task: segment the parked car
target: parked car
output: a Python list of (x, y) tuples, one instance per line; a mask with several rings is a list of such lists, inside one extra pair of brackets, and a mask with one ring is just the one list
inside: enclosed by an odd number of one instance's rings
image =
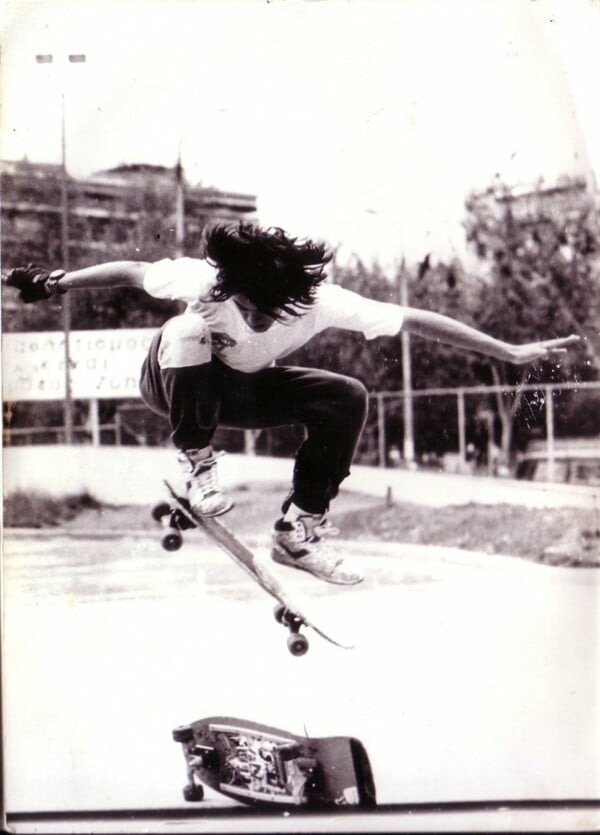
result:
[(516, 471), (516, 478), (537, 481), (547, 481), (594, 486), (600, 486), (600, 438), (590, 439), (563, 439), (555, 441), (553, 447), (549, 447), (546, 441), (535, 441), (530, 443), (524, 453), (519, 455)]

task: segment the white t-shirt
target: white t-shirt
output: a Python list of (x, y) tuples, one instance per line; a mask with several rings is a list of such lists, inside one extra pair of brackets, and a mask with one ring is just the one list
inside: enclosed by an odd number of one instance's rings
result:
[(209, 292), (216, 281), (216, 269), (204, 260), (187, 258), (161, 260), (152, 264), (147, 268), (144, 279), (144, 288), (150, 295), (160, 298), (184, 301), (187, 305), (187, 312), (201, 313), (211, 330), (213, 352), (228, 366), (244, 372), (252, 372), (269, 366), (276, 360), (288, 355), (326, 328), (339, 328), (363, 333), (367, 339), (398, 334), (403, 320), (403, 308), (397, 305), (368, 299), (337, 285), (323, 284), (319, 287), (315, 303), (299, 317), (288, 317), (284, 322), (277, 321), (266, 331), (257, 334), (248, 326), (234, 300), (217, 302), (210, 299)]

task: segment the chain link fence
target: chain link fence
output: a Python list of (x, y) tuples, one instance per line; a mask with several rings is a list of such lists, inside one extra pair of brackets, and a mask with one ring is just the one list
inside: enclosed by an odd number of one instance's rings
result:
[[(546, 462), (549, 481), (557, 475), (560, 459), (577, 457), (600, 458), (600, 382), (533, 383), (521, 386), (483, 386), (414, 390), (408, 393), (396, 391), (379, 392), (372, 395), (369, 416), (358, 455), (364, 462), (378, 466), (434, 467), (456, 472), (484, 472), (489, 475), (517, 475), (523, 471), (522, 462), (528, 458)], [(413, 437), (407, 437), (406, 426), (413, 426)]]

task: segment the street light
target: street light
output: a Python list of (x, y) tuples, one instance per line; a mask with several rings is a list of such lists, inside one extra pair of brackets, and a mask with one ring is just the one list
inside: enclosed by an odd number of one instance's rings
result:
[[(68, 186), (66, 160), (65, 91), (61, 88), (61, 250), (62, 266), (67, 272), (70, 268), (69, 247), (69, 217)], [(67, 444), (73, 444), (73, 404), (70, 373), (71, 365), (70, 345), (71, 313), (70, 296), (66, 294), (62, 298), (63, 325), (65, 348), (64, 356), (65, 364), (65, 386), (64, 417), (65, 439)], [(53, 54), (36, 54), (36, 62), (40, 64), (48, 64), (53, 63), (54, 58)], [(69, 63), (85, 63), (87, 55), (80, 53), (67, 55)]]
[[(402, 330), (401, 335), (403, 382), (404, 431), (403, 444), (403, 455), (405, 462), (409, 469), (415, 469), (414, 423), (413, 406), (413, 393), (410, 334)], [(403, 258), (398, 277), (399, 287), (398, 285), (399, 304), (404, 307), (408, 307), (409, 302), (408, 281), (408, 271)]]

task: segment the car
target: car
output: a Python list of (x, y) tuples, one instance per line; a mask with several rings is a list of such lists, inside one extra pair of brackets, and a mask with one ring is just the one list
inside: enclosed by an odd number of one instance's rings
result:
[(545, 441), (535, 441), (530, 443), (525, 451), (519, 455), (516, 470), (516, 478), (537, 481), (549, 481), (581, 485), (600, 486), (600, 438), (595, 439), (567, 439), (555, 441), (553, 447), (549, 447)]

